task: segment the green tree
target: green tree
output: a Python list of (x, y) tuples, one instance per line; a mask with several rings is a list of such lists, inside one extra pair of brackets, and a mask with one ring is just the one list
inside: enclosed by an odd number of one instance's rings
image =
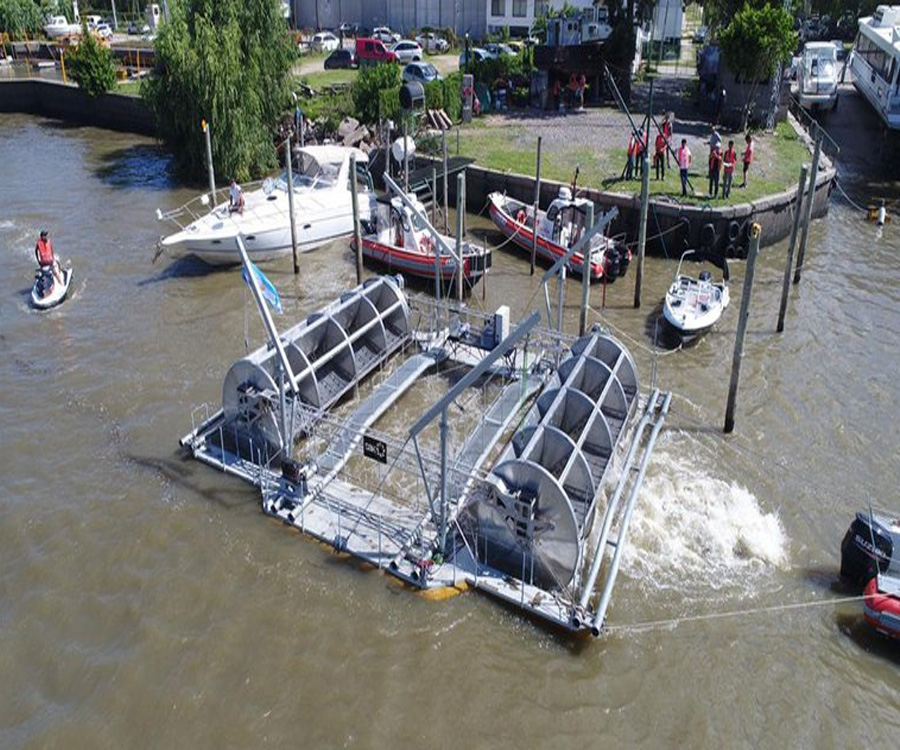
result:
[[(402, 82), (401, 67), (395, 63), (383, 63), (361, 67), (358, 75), (352, 86), (351, 93), (356, 117), (364, 124), (377, 124), (380, 117), (393, 117), (397, 114), (394, 104), (395, 97), (397, 107), (399, 107), (399, 92)], [(385, 95), (381, 92), (394, 92)]]
[(78, 45), (69, 51), (66, 57), (69, 74), (79, 87), (91, 97), (96, 97), (114, 87), (116, 82), (116, 67), (113, 54), (109, 48), (99, 43), (97, 39), (87, 31), (86, 23), (82, 21), (82, 38)]
[(43, 18), (39, 8), (33, 0), (0, 0), (0, 33), (6, 33), (12, 38), (18, 38), (27, 34), (33, 36), (41, 30), (43, 23)]
[(726, 63), (735, 75), (751, 86), (742, 127), (746, 128), (750, 107), (759, 84), (770, 79), (775, 72), (779, 63), (788, 61), (797, 44), (792, 15), (780, 6), (765, 5), (757, 9), (745, 3), (726, 27), (719, 32), (718, 39)]
[(260, 175), (277, 164), (273, 136), (281, 115), (290, 105), (289, 71), (296, 54), (278, 0), (180, 0), (170, 3), (171, 20), (161, 27), (155, 43), (157, 62), (153, 75), (142, 85), (142, 95), (156, 113), (159, 135), (174, 151), (177, 166), (183, 174), (199, 179), (206, 170), (205, 144), (200, 122), (207, 119), (212, 131), (213, 161), (219, 174), (241, 180)]

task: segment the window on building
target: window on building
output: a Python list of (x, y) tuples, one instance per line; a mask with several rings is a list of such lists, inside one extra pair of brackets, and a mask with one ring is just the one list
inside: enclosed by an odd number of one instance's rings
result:
[(491, 0), (491, 16), (505, 16), (505, 4), (506, 0)]
[(512, 5), (512, 13), (513, 17), (522, 18), (526, 16), (527, 12), (527, 8), (528, 0), (513, 0)]

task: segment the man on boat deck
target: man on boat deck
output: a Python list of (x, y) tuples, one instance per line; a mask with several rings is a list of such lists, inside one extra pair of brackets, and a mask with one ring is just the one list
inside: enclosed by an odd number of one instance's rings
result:
[(232, 178), (230, 186), (230, 196), (229, 213), (237, 213), (242, 214), (244, 209), (244, 197), (242, 189), (238, 183)]
[(55, 280), (62, 284), (62, 275), (60, 269), (58, 260), (55, 255), (49, 237), (48, 230), (41, 230), (35, 249), (35, 256), (41, 270), (51, 269)]

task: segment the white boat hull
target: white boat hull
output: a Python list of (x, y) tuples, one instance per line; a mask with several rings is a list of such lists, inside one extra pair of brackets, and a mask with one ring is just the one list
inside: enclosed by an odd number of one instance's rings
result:
[(45, 289), (42, 282), (43, 272), (39, 271), (36, 277), (31, 293), (31, 298), (32, 304), (36, 309), (43, 310), (47, 310), (55, 307), (62, 303), (67, 297), (71, 283), (73, 272), (71, 268), (67, 268), (63, 270), (63, 280), (62, 285), (54, 280), (49, 290)]
[(670, 328), (681, 337), (683, 341), (689, 341), (706, 333), (716, 324), (729, 303), (729, 292), (726, 284), (711, 284), (705, 289), (701, 289), (697, 280), (685, 275), (678, 275), (666, 294), (663, 309), (663, 315)]

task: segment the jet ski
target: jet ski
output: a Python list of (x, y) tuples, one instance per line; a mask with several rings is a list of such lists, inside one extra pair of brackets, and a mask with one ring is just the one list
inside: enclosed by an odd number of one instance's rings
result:
[(51, 268), (41, 268), (36, 271), (35, 279), (31, 293), (32, 304), (36, 309), (45, 310), (58, 306), (66, 299), (71, 282), (73, 273), (71, 266), (61, 269), (62, 277), (62, 283), (57, 282)]

